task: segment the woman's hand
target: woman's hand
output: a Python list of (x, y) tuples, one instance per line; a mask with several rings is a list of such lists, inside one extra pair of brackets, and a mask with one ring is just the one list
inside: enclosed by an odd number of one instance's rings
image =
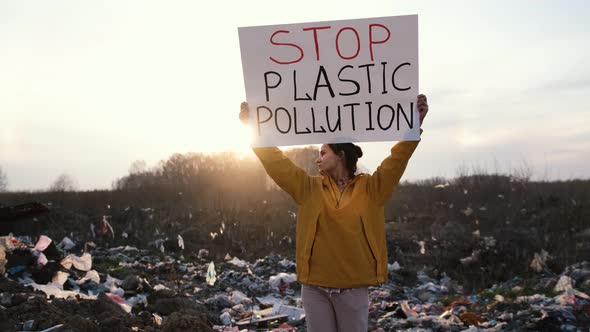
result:
[(242, 101), (241, 106), (239, 117), (243, 124), (249, 125), (249, 107), (247, 102), (243, 102)]
[(427, 98), (424, 94), (420, 94), (417, 98), (417, 102), (419, 114), (420, 126), (422, 126), (424, 119), (426, 116), (428, 112), (429, 107), (428, 106)]

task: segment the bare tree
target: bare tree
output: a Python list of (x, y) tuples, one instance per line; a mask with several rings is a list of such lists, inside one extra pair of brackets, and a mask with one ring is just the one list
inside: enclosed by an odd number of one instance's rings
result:
[(305, 147), (285, 150), (285, 156), (292, 160), (295, 164), (304, 170), (311, 175), (318, 175), (319, 171), (318, 167), (315, 161), (318, 157), (319, 153), (319, 148), (312, 146)]
[(63, 173), (53, 182), (49, 188), (49, 191), (60, 192), (70, 191), (74, 191), (77, 190), (77, 185), (75, 179), (67, 173)]
[(147, 163), (143, 160), (135, 160), (131, 165), (129, 169), (129, 174), (138, 174), (145, 173), (147, 170)]
[(8, 186), (8, 182), (6, 174), (3, 170), (1, 166), (0, 167), (0, 192), (6, 191)]

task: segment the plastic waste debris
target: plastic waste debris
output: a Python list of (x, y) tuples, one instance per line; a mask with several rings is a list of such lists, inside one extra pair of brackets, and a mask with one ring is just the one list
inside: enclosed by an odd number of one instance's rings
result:
[(209, 255), (209, 251), (205, 249), (200, 249), (198, 253), (198, 256), (196, 256), (200, 259), (203, 259), (208, 257)]
[(247, 262), (244, 261), (237, 258), (238, 257), (232, 257), (234, 258), (227, 262), (242, 268), (246, 266), (247, 266)]
[(68, 237), (64, 237), (61, 242), (57, 245), (57, 247), (62, 249), (68, 251), (75, 247), (75, 243)]
[(288, 268), (295, 267), (295, 263), (289, 260), (285, 259), (284, 259), (280, 261), (279, 260), (279, 264), (285, 268)]
[(207, 270), (206, 281), (210, 286), (214, 285), (217, 278), (216, 277), (215, 266), (213, 262), (210, 262), (210, 263)]
[(177, 237), (178, 243), (178, 247), (182, 250), (186, 249), (185, 248), (184, 241), (181, 235), (179, 234)]
[(555, 293), (556, 292), (564, 292), (572, 288), (573, 287), (572, 283), (572, 279), (568, 276), (564, 275), (562, 276), (561, 276), (554, 288)]
[(55, 275), (52, 278), (52, 283), (59, 285), (63, 285), (67, 280), (70, 274), (66, 272), (61, 271), (57, 271)]
[(286, 273), (282, 272), (277, 275), (269, 277), (269, 285), (274, 288), (278, 288), (282, 282), (285, 283), (289, 284), (294, 282), (297, 280), (296, 275), (295, 273)]
[(161, 316), (155, 313), (152, 314), (152, 315), (154, 319), (154, 323), (158, 326), (162, 325), (162, 320), (163, 320)]
[(267, 295), (263, 297), (258, 297), (256, 298), (258, 302), (265, 306), (273, 306), (276, 304), (280, 304), (284, 302), (282, 298), (278, 297), (275, 296), (271, 294), (272, 295)]
[(465, 209), (460, 211), (466, 216), (470, 216), (473, 212), (473, 209), (469, 207), (468, 207)]
[(402, 310), (407, 317), (418, 317), (419, 314), (409, 306), (408, 301), (402, 301), (400, 304), (400, 306)]
[(122, 296), (116, 294), (108, 293), (104, 293), (108, 298), (119, 305), (126, 313), (130, 313), (132, 310), (132, 306), (128, 304)]
[(388, 271), (397, 271), (401, 269), (401, 267), (397, 261), (396, 261), (392, 264), (388, 264)]
[(548, 254), (545, 250), (542, 250), (540, 254), (539, 253), (535, 253), (533, 258), (529, 266), (532, 270), (539, 273), (543, 271), (545, 268), (547, 259), (551, 257)]
[(92, 267), (92, 257), (89, 253), (85, 253), (81, 255), (83, 256), (68, 255), (71, 256), (72, 262), (73, 267), (81, 271), (89, 271)]
[(251, 304), (252, 302), (247, 296), (247, 295), (237, 290), (233, 291), (230, 297), (230, 299), (231, 303), (235, 305), (238, 304)]
[(147, 296), (145, 295), (140, 294), (132, 297), (126, 300), (126, 302), (129, 306), (134, 307), (139, 304), (141, 304), (145, 306), (149, 305), (148, 304)]
[(220, 319), (222, 323), (222, 324), (227, 325), (231, 325), (232, 321), (231, 316), (228, 312), (226, 312), (220, 315)]
[(56, 325), (52, 327), (39, 331), (40, 332), (47, 332), (58, 331), (62, 328), (64, 324), (59, 324), (57, 325)]
[(480, 253), (482, 251), (478, 250), (473, 250), (471, 256), (463, 258), (460, 259), (461, 264), (465, 265), (469, 265), (478, 261), (479, 261)]
[(297, 331), (297, 328), (290, 325), (286, 323), (282, 323), (282, 324), (278, 326), (278, 327), (271, 330), (271, 332), (286, 332)]
[(113, 239), (115, 236), (115, 234), (113, 228), (107, 219), (109, 217), (105, 215), (102, 218), (101, 224), (99, 230), (100, 235), (110, 235)]
[(159, 284), (153, 287), (154, 292), (155, 291), (164, 290), (169, 290), (171, 289), (161, 284)]
[(32, 249), (36, 251), (42, 252), (51, 244), (52, 240), (48, 237), (45, 235), (41, 235), (34, 248)]
[(66, 269), (70, 269), (72, 267), (73, 263), (73, 255), (69, 255), (65, 257), (60, 261), (60, 265)]
[(51, 283), (46, 285), (38, 284), (34, 282), (25, 284), (25, 286), (29, 286), (33, 287), (33, 289), (41, 291), (45, 293), (48, 298), (52, 296), (58, 298), (79, 297), (83, 299), (96, 299), (97, 297), (93, 295), (88, 295), (75, 291), (64, 290), (59, 286), (55, 284)]
[(35, 252), (34, 255), (35, 256), (37, 257), (37, 265), (41, 266), (45, 266), (48, 262), (48, 260), (44, 253), (40, 252)]
[(497, 241), (496, 240), (493, 236), (488, 236), (483, 238), (486, 249), (489, 249), (495, 246)]
[(91, 281), (97, 283), (97, 284), (100, 283), (100, 277), (97, 271), (95, 270), (91, 270), (87, 272), (85, 276), (78, 280), (76, 283), (80, 285), (81, 284), (85, 283), (87, 281)]
[[(212, 327), (213, 331), (218, 332), (240, 332), (240, 330), (238, 327), (230, 326), (219, 326), (215, 325), (213, 326)], [(247, 330), (245, 330), (243, 331), (249, 332), (251, 332)]]
[(275, 315), (285, 315), (289, 316), (289, 319), (294, 320), (300, 320), (305, 317), (305, 314), (303, 309), (292, 306), (285, 305), (280, 303), (275, 303), (273, 306), (272, 314)]

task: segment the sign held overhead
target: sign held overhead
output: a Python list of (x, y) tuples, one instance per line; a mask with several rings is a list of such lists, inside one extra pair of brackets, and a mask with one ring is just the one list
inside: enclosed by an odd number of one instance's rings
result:
[(419, 92), (418, 79), (418, 19), (416, 15), (375, 18), (239, 28), (239, 35), (246, 94), (250, 109), (250, 120), (255, 130), (255, 140), (252, 146), (269, 146), (378, 141), (419, 140), (419, 124), (416, 98)]

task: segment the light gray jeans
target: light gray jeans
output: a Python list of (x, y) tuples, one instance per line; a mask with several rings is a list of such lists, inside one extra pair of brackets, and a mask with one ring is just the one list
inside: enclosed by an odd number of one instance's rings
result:
[(340, 290), (329, 289), (306, 284), (302, 284), (302, 297), (303, 305), (306, 317), (306, 326), (308, 332), (366, 332), (368, 328), (368, 311), (369, 305), (368, 292), (368, 288), (364, 287)]

